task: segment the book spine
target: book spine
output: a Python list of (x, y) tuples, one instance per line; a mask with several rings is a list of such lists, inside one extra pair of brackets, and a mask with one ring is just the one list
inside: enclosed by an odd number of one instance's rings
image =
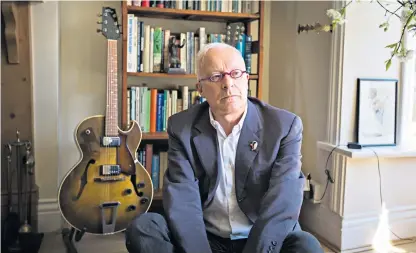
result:
[(161, 27), (156, 27), (155, 29), (154, 27), (153, 42), (153, 72), (161, 72), (161, 67), (162, 47), (162, 31)]
[(168, 90), (164, 90), (163, 99), (162, 116), (162, 124), (161, 131), (166, 131), (166, 123), (168, 108), (169, 91)]
[(157, 104), (157, 89), (151, 89), (150, 100), (150, 132), (156, 132), (156, 122)]
[(158, 190), (159, 188), (159, 180), (160, 162), (159, 155), (157, 154), (153, 154), (152, 159), (152, 167), (151, 179), (153, 183), (154, 190)]
[(145, 25), (144, 43), (143, 56), (143, 68), (144, 72), (148, 73), (151, 72), (150, 69), (150, 36), (151, 30), (150, 25)]
[(149, 40), (150, 42), (149, 49), (150, 47), (149, 58), (150, 59), (149, 66), (149, 70), (152, 74), (154, 71), (154, 34), (155, 30), (152, 26), (150, 29), (150, 36)]
[(141, 72), (142, 71), (141, 66), (141, 58), (142, 50), (141, 52), (142, 44), (142, 38), (141, 40), (142, 34), (141, 27), (143, 22), (141, 21), (137, 21), (137, 72)]
[(136, 91), (136, 114), (135, 116), (136, 120), (140, 126), (140, 87), (134, 87)]
[(156, 128), (157, 132), (162, 131), (163, 125), (163, 93), (158, 93), (157, 96), (157, 106), (156, 123), (157, 127)]
[(245, 48), (245, 56), (244, 58), (246, 66), (246, 71), (249, 73), (251, 73), (251, 67), (252, 49), (252, 37), (251, 35), (247, 35), (246, 37)]
[(128, 14), (127, 21), (127, 26), (128, 24), (127, 31), (127, 72), (134, 72), (136, 71), (133, 65), (134, 63), (134, 59), (133, 61), (134, 56), (133, 51), (134, 50), (133, 45), (133, 30), (134, 14)]
[(131, 102), (130, 107), (131, 105), (130, 110), (130, 116), (131, 120), (136, 120), (136, 90), (133, 86), (130, 90), (130, 100)]

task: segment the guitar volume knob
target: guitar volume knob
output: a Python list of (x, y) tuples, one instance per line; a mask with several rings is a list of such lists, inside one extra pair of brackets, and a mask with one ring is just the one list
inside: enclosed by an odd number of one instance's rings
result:
[(133, 211), (137, 208), (133, 205), (130, 205), (127, 209), (127, 211)]
[(148, 198), (146, 197), (145, 197), (141, 199), (140, 202), (142, 204), (144, 204), (148, 202)]

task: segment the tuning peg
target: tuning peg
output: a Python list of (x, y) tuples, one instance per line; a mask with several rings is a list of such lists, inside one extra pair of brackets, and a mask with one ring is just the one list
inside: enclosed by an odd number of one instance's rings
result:
[(103, 30), (100, 29), (95, 30), (98, 32), (96, 33), (99, 33)]
[(102, 14), (98, 13), (100, 14), (97, 14), (97, 17), (102, 17)]
[(104, 22), (100, 21), (97, 21), (97, 24), (102, 24)]

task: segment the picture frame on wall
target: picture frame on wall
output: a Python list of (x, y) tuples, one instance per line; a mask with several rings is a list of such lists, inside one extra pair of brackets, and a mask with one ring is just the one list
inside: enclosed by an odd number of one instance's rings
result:
[(364, 78), (358, 78), (357, 83), (357, 103), (356, 138), (358, 143), (364, 146), (396, 146), (397, 101), (398, 79), (392, 79)]

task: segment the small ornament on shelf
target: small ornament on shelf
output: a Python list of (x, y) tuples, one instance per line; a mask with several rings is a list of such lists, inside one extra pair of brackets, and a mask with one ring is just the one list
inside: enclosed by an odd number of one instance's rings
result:
[(170, 37), (169, 46), (169, 68), (167, 69), (167, 73), (172, 74), (185, 74), (185, 70), (181, 67), (181, 63), (179, 58), (178, 55), (178, 49), (183, 48), (186, 44), (186, 40), (182, 40), (182, 45), (180, 45), (180, 41), (178, 44), (175, 36)]

